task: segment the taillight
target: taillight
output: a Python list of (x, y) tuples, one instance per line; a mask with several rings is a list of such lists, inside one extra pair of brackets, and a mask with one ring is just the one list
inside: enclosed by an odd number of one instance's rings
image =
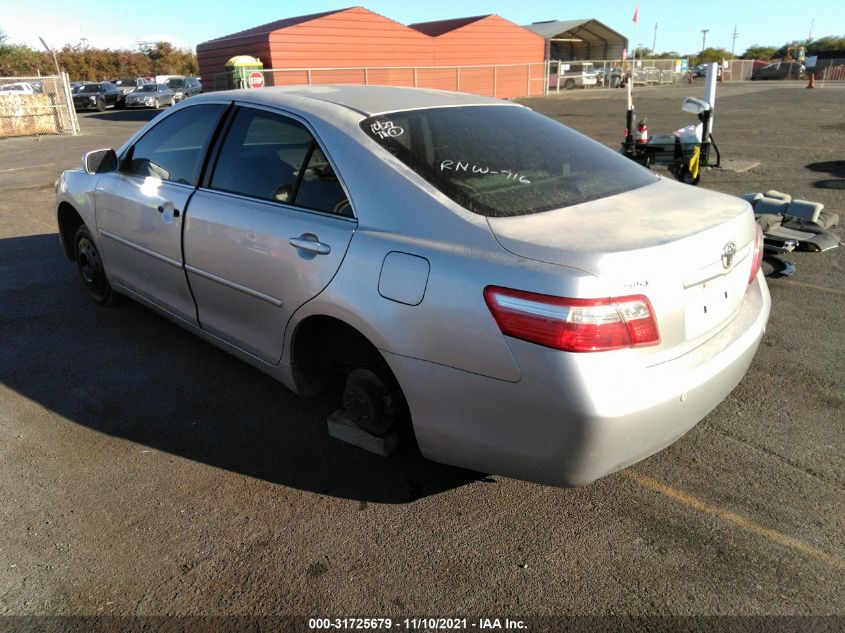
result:
[(756, 224), (756, 230), (753, 254), (752, 265), (748, 281), (749, 286), (754, 281), (761, 266), (764, 250), (764, 237), (760, 225)]
[(597, 299), (565, 298), (492, 286), (484, 289), (485, 301), (503, 334), (551, 348), (574, 352), (589, 352), (659, 344), (660, 337), (653, 309), (648, 299), (642, 295)]

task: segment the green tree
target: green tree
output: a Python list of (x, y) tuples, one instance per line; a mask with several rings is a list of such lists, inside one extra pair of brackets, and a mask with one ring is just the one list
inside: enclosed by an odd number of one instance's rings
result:
[(742, 59), (753, 59), (768, 60), (772, 59), (777, 51), (777, 48), (772, 46), (763, 46), (755, 44), (746, 49), (746, 51), (739, 57)]
[(703, 63), (719, 62), (732, 58), (731, 52), (723, 48), (713, 47), (709, 47), (698, 53), (693, 55), (689, 55), (691, 65), (695, 65)]
[(196, 57), (190, 49), (180, 49), (167, 42), (140, 42), (139, 47), (140, 52), (147, 57), (151, 63), (153, 74), (196, 74), (198, 68)]
[(14, 44), (9, 45), (4, 42), (3, 46), (0, 49), (0, 76), (27, 76), (36, 75), (40, 70), (49, 68), (45, 65), (41, 54), (24, 45)]
[(845, 50), (845, 36), (826, 36), (809, 42), (806, 46), (808, 54), (813, 54), (824, 51), (835, 50)]
[(641, 47), (634, 50), (634, 56), (638, 59), (673, 59), (682, 57), (679, 53), (672, 51), (656, 53), (652, 53), (652, 49), (647, 47)]

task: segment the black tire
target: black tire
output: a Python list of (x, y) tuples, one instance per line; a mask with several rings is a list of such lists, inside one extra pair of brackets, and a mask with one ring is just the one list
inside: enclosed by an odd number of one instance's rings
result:
[(107, 280), (101, 257), (94, 241), (84, 224), (76, 232), (74, 240), (77, 269), (90, 296), (99, 305), (110, 306), (119, 301), (120, 296), (111, 287)]
[(564, 80), (564, 89), (569, 90), (574, 89), (575, 87), (575, 80), (571, 78)]
[(680, 182), (694, 186), (696, 186), (700, 183), (701, 179), (701, 169), (699, 169), (698, 173), (694, 178), (688, 168), (685, 165), (680, 171), (677, 177)]
[(97, 100), (96, 106), (96, 110), (99, 112), (103, 112), (106, 108), (106, 103), (102, 100)]

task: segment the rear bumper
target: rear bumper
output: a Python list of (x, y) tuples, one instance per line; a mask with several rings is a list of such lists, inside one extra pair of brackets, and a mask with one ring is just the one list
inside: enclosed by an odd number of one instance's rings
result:
[(736, 317), (721, 332), (696, 349), (679, 358), (650, 368), (635, 367), (633, 357), (623, 352), (584, 354), (564, 353), (508, 338), (523, 375), (518, 383), (505, 382), (406, 357), (384, 353), (408, 399), (416, 436), (423, 455), (435, 461), (552, 485), (584, 485), (651, 455), (679, 439), (723, 400), (743, 378), (759, 346), (770, 313), (770, 298), (763, 276), (759, 273)]

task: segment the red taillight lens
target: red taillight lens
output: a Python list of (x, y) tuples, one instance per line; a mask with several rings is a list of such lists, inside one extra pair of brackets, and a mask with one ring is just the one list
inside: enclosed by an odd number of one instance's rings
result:
[(761, 266), (764, 250), (764, 237), (760, 226), (756, 224), (756, 230), (753, 254), (752, 265), (748, 281), (749, 285), (754, 281)]
[(642, 295), (600, 299), (583, 299), (565, 298), (492, 286), (488, 286), (484, 291), (485, 301), (503, 334), (555, 349), (574, 352), (587, 352), (653, 345), (661, 341), (653, 309), (648, 299)]

